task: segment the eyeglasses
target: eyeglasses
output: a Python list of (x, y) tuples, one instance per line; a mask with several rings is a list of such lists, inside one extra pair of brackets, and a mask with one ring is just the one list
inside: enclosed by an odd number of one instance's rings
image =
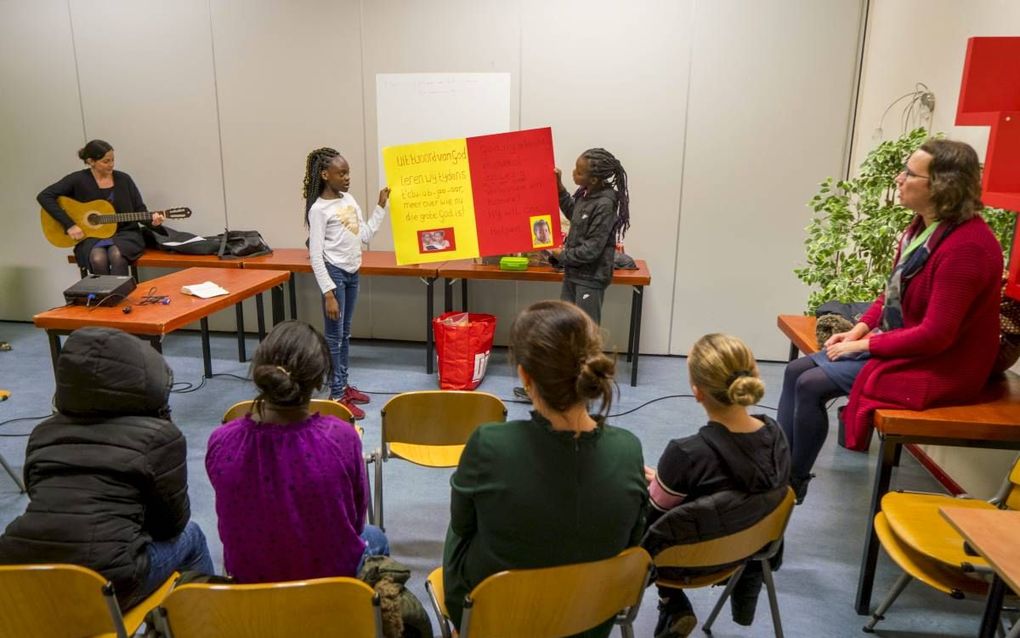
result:
[(914, 177), (921, 178), (928, 180), (930, 177), (926, 175), (921, 175), (913, 172), (906, 163), (902, 166), (902, 171), (906, 176), (908, 178)]

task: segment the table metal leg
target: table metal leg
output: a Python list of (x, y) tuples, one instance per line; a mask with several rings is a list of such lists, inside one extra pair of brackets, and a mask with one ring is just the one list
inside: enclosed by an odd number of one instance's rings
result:
[(148, 338), (151, 347), (159, 353), (163, 355), (162, 336), (156, 336)]
[(244, 315), (242, 302), (235, 304), (235, 311), (237, 332), (238, 348), (238, 358), (239, 362), (246, 362), (246, 348), (244, 328)]
[(203, 317), (200, 321), (204, 370), (204, 374), (206, 378), (212, 378), (211, 354), (208, 319), (207, 317)]
[(290, 313), (291, 319), (296, 320), (297, 318), (297, 305), (296, 282), (296, 274), (291, 271), (288, 285), (289, 289)]
[(432, 277), (423, 279), (427, 286), (426, 299), (426, 316), (427, 320), (426, 327), (426, 368), (427, 374), (432, 374), (434, 370), (433, 364), (434, 352), (433, 320), (434, 316), (433, 306), (434, 296), (434, 285), (436, 278)]
[(627, 346), (627, 354), (626, 361), (631, 362), (633, 358), (635, 325), (636, 325), (634, 309), (636, 301), (635, 296), (638, 294), (637, 287), (632, 287), (632, 298), (631, 311), (629, 321), (629, 328)]
[(256, 301), (257, 323), (259, 339), (260, 342), (265, 339), (266, 333), (265, 316), (263, 302), (263, 293), (256, 293)]
[(799, 349), (796, 344), (791, 341), (790, 346), (788, 361), (791, 362), (795, 360), (799, 357)]
[(455, 279), (444, 278), (444, 312), (451, 312), (453, 308), (453, 287), (455, 283)]
[(461, 281), (462, 300), (461, 312), (468, 312), (468, 285), (469, 283), (468, 278), (463, 278)]
[(54, 379), (56, 375), (57, 361), (61, 351), (60, 335), (54, 331), (47, 330), (47, 334), (48, 338), (51, 356), (51, 360), (54, 372)]
[(1006, 587), (1004, 582), (1000, 576), (996, 573), (989, 589), (988, 596), (979, 631), (978, 638), (994, 638), (1000, 621), (1000, 616)]
[(863, 553), (855, 604), (855, 609), (859, 615), (868, 615), (880, 543), (874, 530), (874, 517), (881, 509), (881, 499), (889, 490), (893, 465), (902, 444), (896, 441), (890, 441), (889, 437), (884, 437), (881, 441), (879, 461), (876, 470), (871, 506), (866, 523), (866, 538)]
[(138, 269), (137, 264), (133, 263), (129, 267), (130, 271), (130, 275), (134, 278), (135, 282), (141, 282)]
[(643, 286), (634, 286), (632, 297), (632, 322), (634, 322), (633, 353), (633, 359), (631, 369), (631, 381), (630, 385), (633, 387), (637, 385), (638, 368), (640, 353), (640, 338), (643, 300)]
[(282, 285), (272, 287), (271, 293), (272, 315), (274, 326), (285, 320), (285, 309), (283, 287)]

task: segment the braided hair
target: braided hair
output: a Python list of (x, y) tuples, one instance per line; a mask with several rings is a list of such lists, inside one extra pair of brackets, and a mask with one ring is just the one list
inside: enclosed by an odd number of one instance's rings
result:
[(309, 227), (309, 210), (323, 191), (322, 171), (336, 158), (341, 156), (335, 148), (323, 147), (314, 150), (308, 154), (306, 161), (306, 170), (303, 183), (302, 195), (305, 199), (305, 226)]
[[(585, 151), (582, 155), (588, 162), (590, 175), (606, 183), (616, 190), (618, 196), (617, 203), (617, 219), (612, 230), (618, 239), (622, 239), (630, 226), (629, 197), (626, 172), (617, 158), (603, 148), (593, 148)], [(574, 195), (575, 201), (581, 196), (585, 189), (582, 187), (577, 190)]]

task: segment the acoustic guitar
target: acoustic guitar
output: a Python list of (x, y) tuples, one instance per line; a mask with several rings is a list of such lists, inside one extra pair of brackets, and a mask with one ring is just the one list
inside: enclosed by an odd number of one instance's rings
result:
[[(110, 238), (115, 234), (118, 222), (149, 221), (154, 213), (159, 213), (168, 219), (183, 219), (191, 216), (191, 209), (184, 207), (179, 207), (158, 211), (122, 213), (116, 213), (110, 201), (100, 200), (82, 202), (66, 197), (58, 197), (57, 201), (60, 206), (84, 232), (86, 237), (92, 237), (102, 239)], [(72, 247), (78, 242), (67, 235), (64, 227), (44, 209), (40, 210), (40, 218), (44, 236), (54, 246), (62, 248)]]

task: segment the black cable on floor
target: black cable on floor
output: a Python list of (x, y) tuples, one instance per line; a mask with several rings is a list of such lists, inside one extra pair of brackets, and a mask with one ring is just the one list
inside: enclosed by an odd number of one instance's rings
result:
[[(53, 414), (46, 414), (48, 415), (36, 417), (34, 416), (13, 418), (0, 422), (0, 427), (14, 422), (35, 420), (40, 421), (48, 418)], [(17, 434), (0, 434), (0, 438), (18, 438), (30, 436), (30, 433), (21, 433)]]
[[(629, 410), (619, 413), (607, 415), (607, 418), (615, 418), (627, 415), (637, 411), (653, 403), (663, 400), (673, 398), (695, 398), (690, 394), (677, 394), (675, 395), (667, 395), (649, 400)], [(503, 399), (504, 403), (513, 403), (531, 405), (530, 401), (515, 399)], [(751, 408), (755, 407), (774, 411), (778, 408), (762, 404), (756, 404)]]

